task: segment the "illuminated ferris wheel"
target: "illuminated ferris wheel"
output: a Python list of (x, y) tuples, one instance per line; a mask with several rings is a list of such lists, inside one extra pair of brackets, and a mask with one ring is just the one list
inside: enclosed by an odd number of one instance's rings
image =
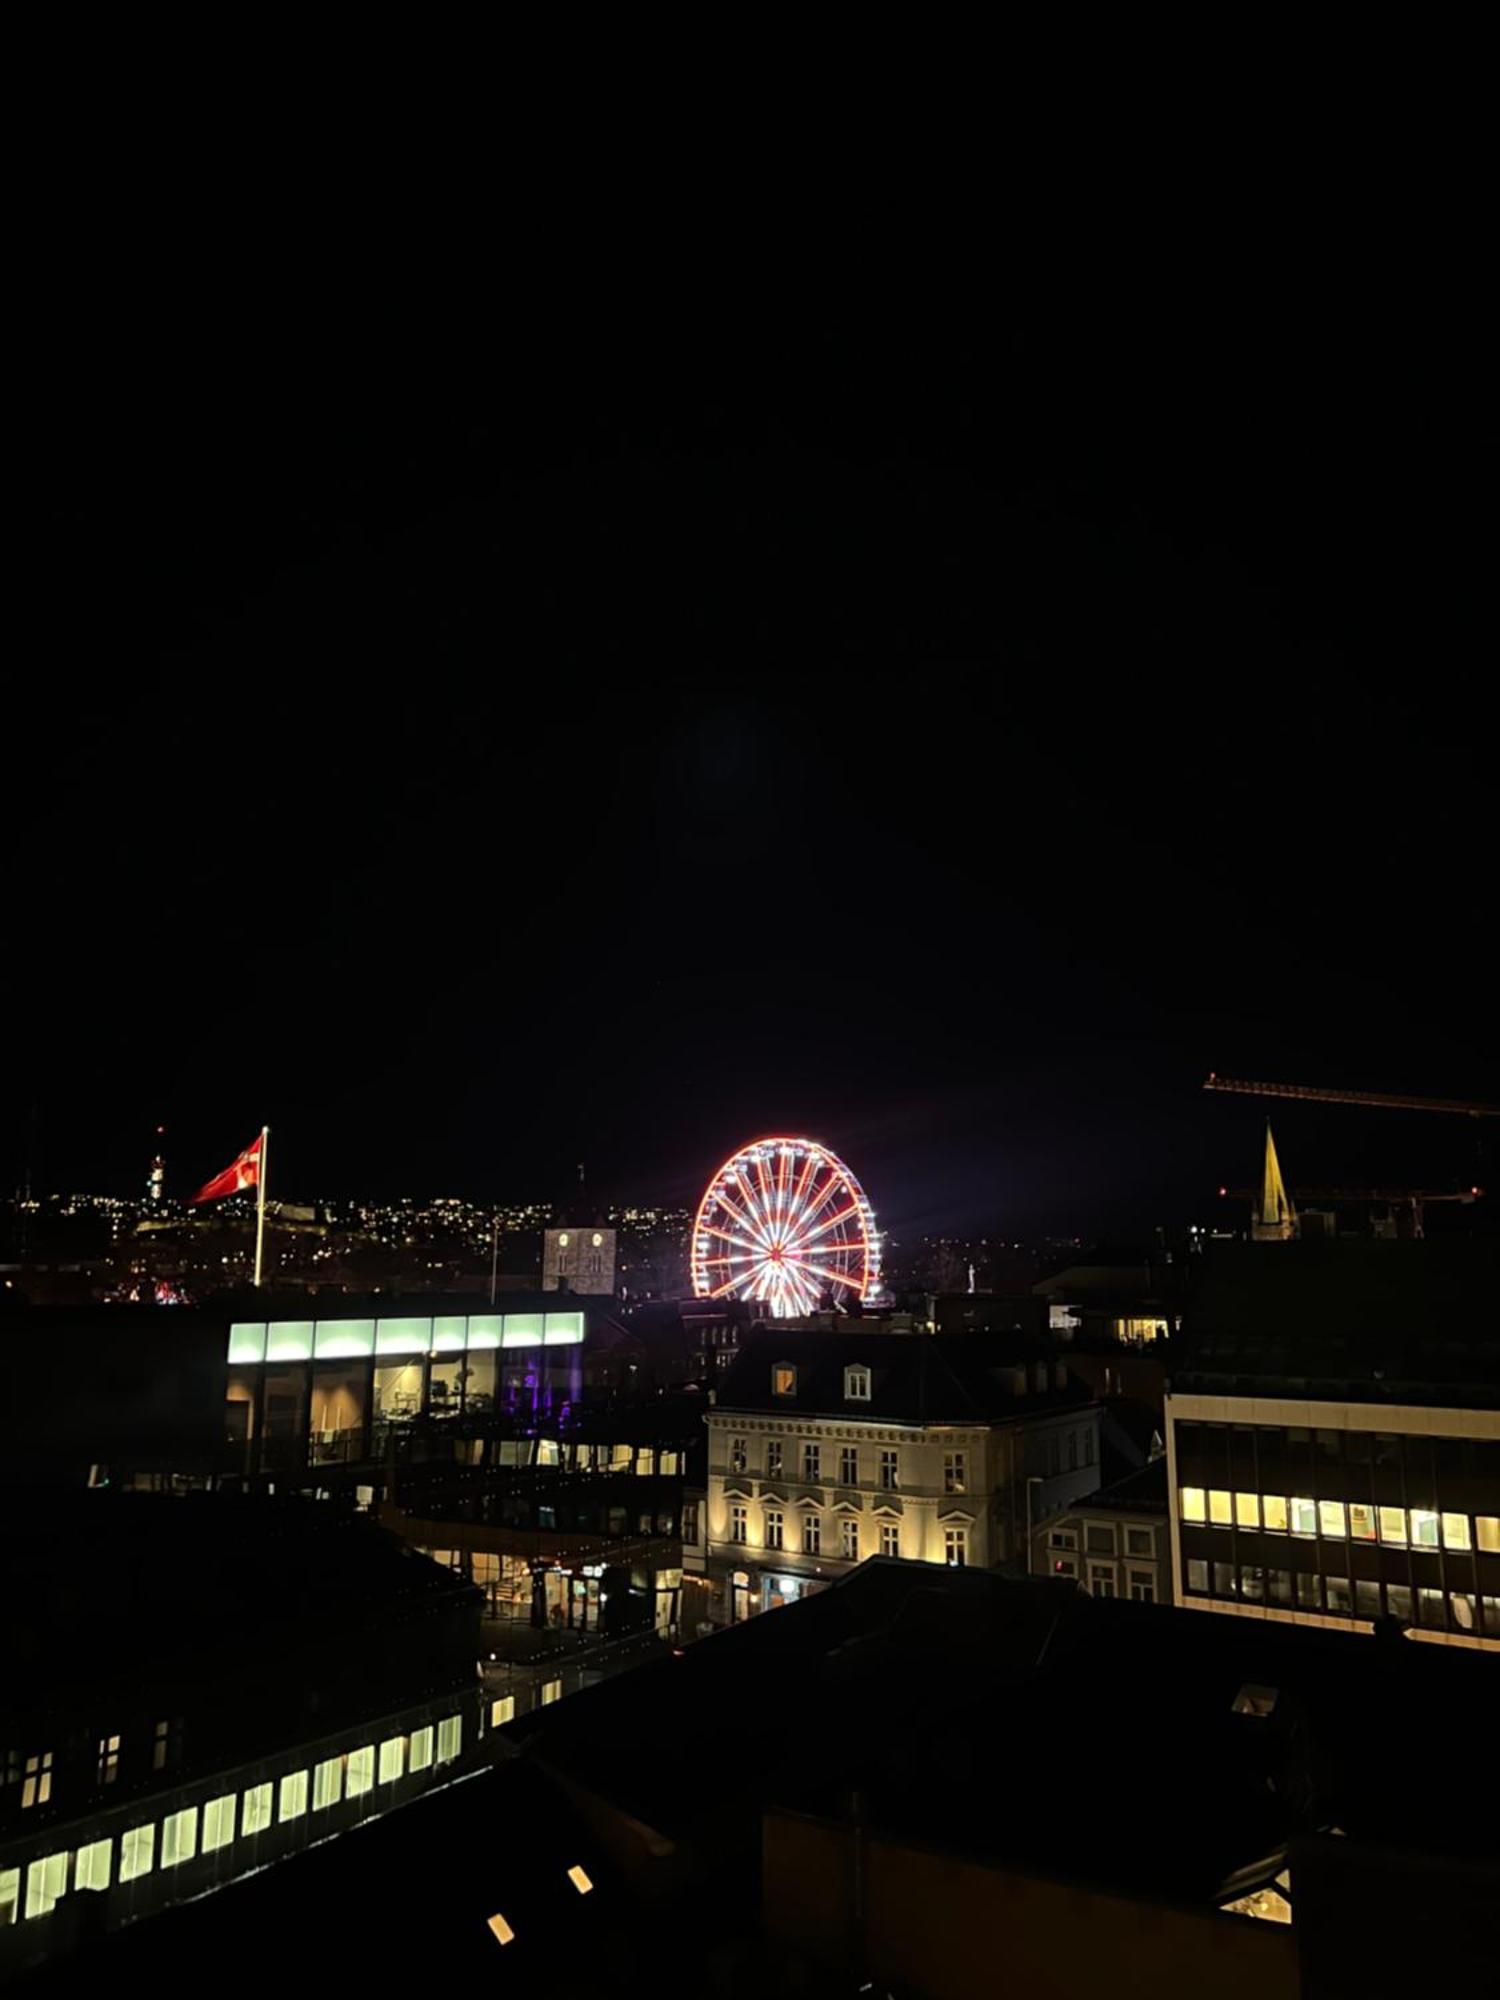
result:
[(874, 1298), (879, 1283), (879, 1245), (872, 1208), (850, 1169), (828, 1149), (811, 1139), (778, 1137), (756, 1141), (740, 1149), (717, 1171), (701, 1200), (693, 1227), (690, 1258), (694, 1294), (706, 1298), (735, 1298), (767, 1305), (775, 1318), (811, 1313), (831, 1300), (842, 1304)]

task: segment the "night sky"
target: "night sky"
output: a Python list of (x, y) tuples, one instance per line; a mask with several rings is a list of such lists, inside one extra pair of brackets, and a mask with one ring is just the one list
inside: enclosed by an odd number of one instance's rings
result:
[[(20, 551), (28, 638), (13, 662), (5, 781), (8, 1047), (0, 1169), (44, 1188), (137, 1192), (162, 1120), (172, 1189), (186, 1193), (270, 1120), (274, 1192), (553, 1196), (582, 1159), (599, 1198), (690, 1200), (724, 1153), (775, 1128), (819, 1135), (851, 1160), (888, 1227), (1103, 1234), (1212, 1218), (1215, 1186), (1254, 1175), (1262, 1110), (1200, 1093), (1206, 1071), (1500, 1100), (1494, 973), (1494, 743), (1476, 699), (1489, 650), (1468, 425), (1478, 337), (1307, 297), (1223, 290), (1159, 315), (1106, 296), (1062, 323), (937, 296), (901, 318), (704, 308), (659, 328), (630, 313), (508, 317), (481, 341), (363, 335), (215, 293), (110, 335), (61, 330), (36, 383), (36, 457)], [(1289, 1178), (1470, 1179), (1475, 1130), (1456, 1121), (1302, 1112), (1277, 1119)]]

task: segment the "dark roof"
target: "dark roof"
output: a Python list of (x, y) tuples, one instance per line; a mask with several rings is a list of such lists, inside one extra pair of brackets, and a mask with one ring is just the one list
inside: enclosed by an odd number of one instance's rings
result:
[[(628, 1962), (630, 1947), (622, 1927), (632, 1914), (610, 1859), (556, 1784), (531, 1764), (509, 1756), (493, 1768), (439, 1790), (177, 1909), (137, 1922), (15, 1982), (20, 1994), (184, 1991), (208, 1979), (217, 2000), (308, 1992), (327, 1983), (305, 1960), (324, 1938), (336, 1986), (369, 1993), (413, 1995), (438, 1990), (511, 1994), (595, 1992), (602, 1968)], [(492, 1915), (503, 1915), (515, 1935), (503, 1948), (487, 1927)], [(581, 1895), (566, 1872), (579, 1865), (592, 1887)]]
[[(1269, 1880), (1289, 1838), (1334, 1823), (1354, 1838), (1487, 1852), (1495, 1838), (1467, 1769), (1493, 1707), (1493, 1664), (1477, 1655), (1396, 1638), (1373, 1639), (1190, 1610), (1090, 1598), (1069, 1583), (874, 1559), (826, 1590), (524, 1719), (516, 1732), (549, 1768), (700, 1857), (711, 1894), (751, 1851), (766, 1804), (841, 1818), (854, 1791), (865, 1797), (870, 1823), (928, 1845), (1209, 1907), (1246, 1871)], [(1126, 1818), (1097, 1801), (1100, 1688), (1135, 1752), (1114, 1751), (1116, 1791), (1132, 1753), (1138, 1758)], [(1235, 1711), (1246, 1684), (1278, 1691), (1270, 1718)]]
[(281, 1663), (300, 1646), (335, 1637), (355, 1655), (405, 1619), (479, 1603), (479, 1594), (454, 1573), (420, 1555), (369, 1519), (309, 1501), (227, 1494), (165, 1495), (87, 1491), (11, 1489), (0, 1513), (0, 1600), (6, 1605), (7, 1643), (0, 1651), (0, 1708), (94, 1702), (118, 1684), (189, 1679), (211, 1686), (216, 1674), (258, 1658)]
[(1157, 1514), (1167, 1512), (1167, 1459), (1163, 1455), (1071, 1505), (1068, 1511), (1111, 1510)]
[[(778, 1411), (908, 1422), (971, 1423), (1008, 1419), (1089, 1402), (1089, 1391), (1070, 1380), (1060, 1389), (1052, 1385), (1051, 1364), (1063, 1362), (1060, 1351), (1050, 1345), (1043, 1349), (1003, 1334), (922, 1335), (858, 1332), (770, 1331), (754, 1336), (730, 1368), (716, 1399), (719, 1408)], [(849, 1403), (844, 1394), (844, 1369), (851, 1364), (864, 1364), (871, 1372), (870, 1402)], [(772, 1396), (772, 1367), (786, 1361), (797, 1368), (796, 1391), (791, 1396)], [(1049, 1387), (1032, 1390), (1029, 1363), (1034, 1352), (1048, 1355)], [(1015, 1370), (1025, 1370), (1025, 1386), (1020, 1388)]]
[(1173, 1389), (1265, 1395), (1271, 1381), (1311, 1398), (1408, 1401), (1500, 1407), (1500, 1241), (1450, 1238), (1420, 1241), (1322, 1240), (1211, 1246), (1185, 1314), (1183, 1338), (1172, 1365)]

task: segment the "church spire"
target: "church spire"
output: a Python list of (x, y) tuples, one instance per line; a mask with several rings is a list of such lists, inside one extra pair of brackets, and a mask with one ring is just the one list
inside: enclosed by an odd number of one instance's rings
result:
[(1283, 1181), (1269, 1119), (1266, 1125), (1263, 1179), (1260, 1203), (1252, 1221), (1252, 1241), (1284, 1241), (1300, 1235), (1299, 1222), (1295, 1207)]

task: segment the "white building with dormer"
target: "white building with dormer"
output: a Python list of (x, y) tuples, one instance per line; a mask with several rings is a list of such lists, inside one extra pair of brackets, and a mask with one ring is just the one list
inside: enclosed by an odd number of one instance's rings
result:
[(1099, 1407), (1046, 1344), (980, 1334), (952, 1336), (769, 1329), (752, 1340), (732, 1364), (708, 1417), (709, 1439), (705, 1561), (718, 1619), (730, 1623), (797, 1599), (877, 1554), (958, 1566), (1024, 1569), (1034, 1525), (1099, 1485)]

